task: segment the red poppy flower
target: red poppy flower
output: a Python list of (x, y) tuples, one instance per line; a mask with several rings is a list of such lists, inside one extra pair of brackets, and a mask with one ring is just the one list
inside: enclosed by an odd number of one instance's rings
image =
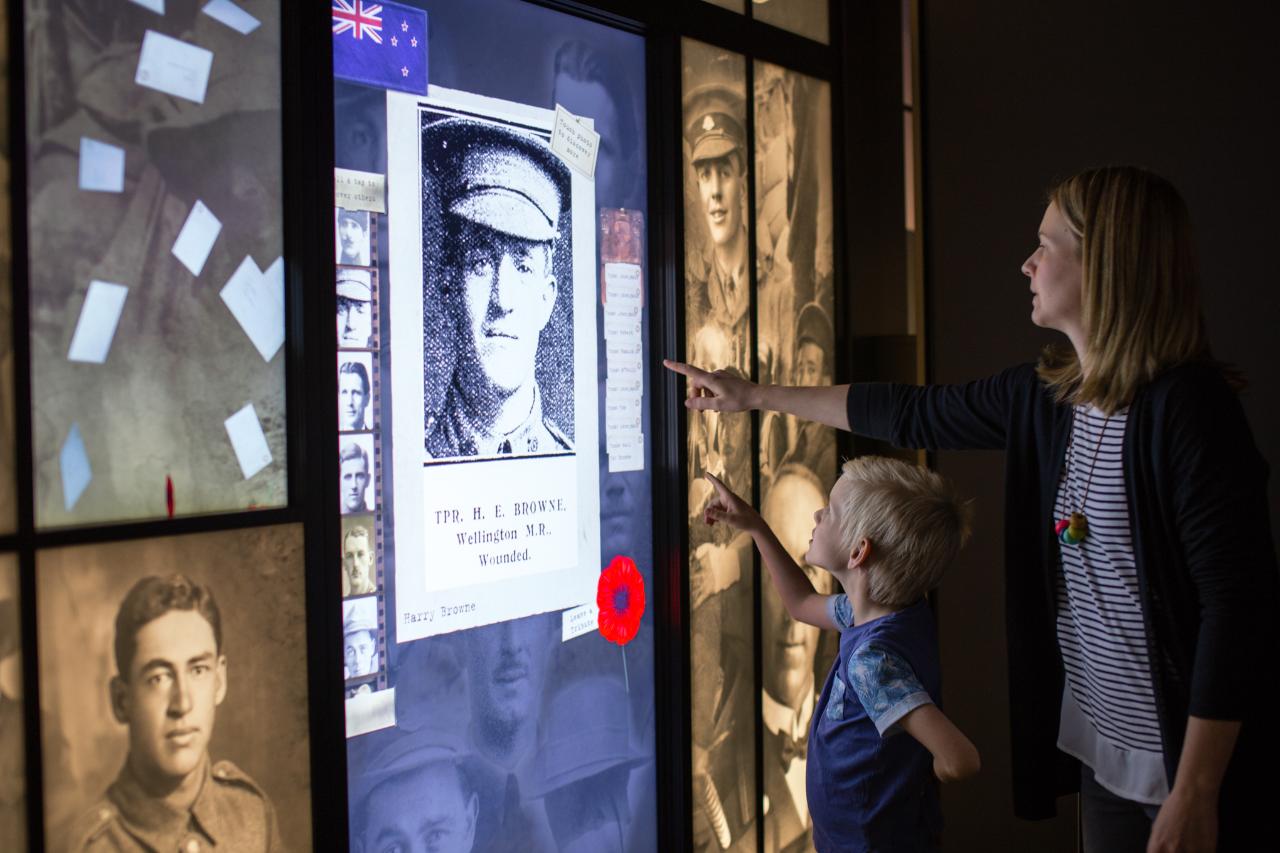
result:
[(636, 636), (645, 607), (645, 594), (643, 578), (632, 559), (620, 555), (615, 557), (601, 574), (598, 582), (597, 603), (599, 611), (598, 626), (601, 634), (608, 640), (619, 645), (625, 645)]

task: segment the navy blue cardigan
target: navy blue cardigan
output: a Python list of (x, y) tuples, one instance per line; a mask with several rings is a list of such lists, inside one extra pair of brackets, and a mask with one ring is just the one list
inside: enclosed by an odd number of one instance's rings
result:
[[(1280, 593), (1267, 502), (1267, 465), (1256, 448), (1241, 405), (1216, 367), (1191, 363), (1168, 371), (1136, 393), (1128, 416), (1123, 456), (1132, 537), (1167, 774), (1172, 787), (1189, 716), (1245, 721), (1224, 785), (1219, 818), (1226, 843), (1229, 819), (1241, 830), (1263, 818), (1267, 811), (1246, 812), (1258, 792), (1243, 784), (1253, 768), (1274, 768), (1277, 739), (1264, 715), (1276, 679)], [(911, 449), (1003, 449), (1006, 455), (1005, 528), (1006, 607), (1015, 813), (1028, 819), (1053, 816), (1056, 797), (1079, 789), (1078, 764), (1055, 748), (1064, 675), (1056, 640), (1055, 576), (1058, 564), (1052, 512), (1070, 431), (1071, 406), (1056, 403), (1029, 363), (968, 384), (923, 387), (876, 383), (852, 385), (846, 406), (853, 431)]]

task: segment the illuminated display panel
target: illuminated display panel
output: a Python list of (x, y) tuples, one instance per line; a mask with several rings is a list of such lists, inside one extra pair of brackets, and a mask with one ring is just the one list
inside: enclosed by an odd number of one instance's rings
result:
[[(689, 576), (694, 845), (700, 849), (725, 849), (755, 835), (759, 798), (755, 783), (754, 658), (752, 544), (749, 534), (705, 523), (701, 515), (715, 492), (703, 474), (714, 473), (744, 500), (753, 501), (750, 413), (690, 412), (688, 416)], [(686, 362), (751, 376), (750, 287), (748, 232), (748, 150), (745, 58), (686, 38), (683, 42), (683, 82)]]
[[(656, 850), (652, 605), (630, 624), (652, 579), (651, 465), (649, 460), (644, 43), (639, 37), (515, 0), (383, 4), (377, 51), (335, 20), (335, 250), (338, 260), (339, 444), (365, 442), (367, 461), (341, 450), (344, 655), (352, 848), (408, 830), (425, 808), (442, 810), (441, 832), (456, 849), (481, 851), (513, 844), (532, 851)], [(600, 134), (594, 168), (552, 140), (591, 140), (578, 126)], [(375, 56), (396, 57), (390, 77), (378, 77)]]
[(21, 631), (17, 563), (13, 554), (0, 554), (0, 849), (16, 851), (26, 849), (27, 825), (25, 784), (24, 699), (22, 676)]
[(26, 67), (31, 355), (36, 523), (42, 527), (282, 506), (286, 499), (279, 4), (265, 0), (228, 4), (122, 3), (106, 13), (91, 4), (53, 4), (27, 2)]
[[(49, 850), (131, 847), (142, 837), (168, 849), (189, 849), (188, 842), (232, 850), (311, 849), (310, 758), (303, 536), (301, 526), (291, 525), (63, 548), (38, 553), (36, 601), (46, 840)], [(145, 791), (174, 787), (194, 794), (192, 829)]]
[[(760, 61), (754, 63), (754, 100), (758, 369), (760, 382), (809, 386), (832, 383), (834, 350), (831, 120), (829, 83)], [(791, 619), (772, 583), (765, 580), (761, 591), (762, 727), (764, 794), (771, 806), (765, 817), (766, 850), (813, 850), (811, 826), (805, 795), (806, 758), (798, 747), (807, 737), (816, 700), (836, 652), (838, 636)], [(831, 575), (804, 562), (816, 511), (825, 506), (836, 475), (835, 430), (789, 416), (767, 413), (761, 419), (759, 466), (762, 516), (821, 593), (836, 593)]]

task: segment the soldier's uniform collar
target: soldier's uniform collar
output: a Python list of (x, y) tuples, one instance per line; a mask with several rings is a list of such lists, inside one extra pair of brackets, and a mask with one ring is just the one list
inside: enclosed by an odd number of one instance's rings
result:
[(172, 851), (183, 853), (197, 853), (227, 838), (229, 825), (237, 816), (229, 811), (219, 800), (216, 789), (212, 783), (210, 761), (206, 754), (201, 767), (201, 788), (190, 810), (177, 809), (162, 799), (153, 797), (146, 792), (127, 761), (116, 780), (108, 790), (108, 798), (117, 810), (122, 828), (146, 847), (161, 853)]
[(502, 435), (489, 435), (482, 433), (467, 419), (461, 393), (457, 386), (456, 373), (445, 400), (444, 411), (436, 423), (428, 440), (428, 450), (433, 457), (468, 456), (493, 457), (507, 455), (525, 455), (553, 453), (571, 449), (571, 444), (544, 416), (540, 388), (535, 380), (533, 387), (533, 401), (529, 412), (518, 427)]

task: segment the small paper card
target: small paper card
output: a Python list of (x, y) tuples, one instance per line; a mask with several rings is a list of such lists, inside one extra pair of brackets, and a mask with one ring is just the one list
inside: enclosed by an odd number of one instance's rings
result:
[(283, 291), (283, 261), (279, 258), (265, 274), (259, 271), (251, 256), (246, 256), (220, 292), (220, 296), (265, 361), (270, 361), (283, 345), (285, 337)]
[(91, 481), (92, 471), (78, 423), (73, 423), (60, 452), (60, 469), (63, 489), (65, 510), (70, 511), (78, 501)]
[(245, 478), (249, 479), (272, 462), (272, 457), (253, 404), (249, 403), (226, 420), (225, 427)]
[(639, 306), (642, 302), (642, 270), (639, 265), (624, 263), (606, 263), (604, 268), (605, 282), (605, 300), (607, 305), (617, 307)]
[(395, 707), (395, 688), (384, 690), (359, 693), (346, 699), (346, 736), (350, 738), (378, 730), (391, 727), (396, 724)]
[(386, 175), (339, 168), (335, 168), (335, 207), (347, 210), (362, 210), (380, 213), (386, 213)]
[(574, 115), (557, 103), (550, 147), (557, 154), (568, 164), (588, 178), (593, 179), (597, 156), (600, 136), (590, 125), (587, 120)]
[(170, 37), (148, 29), (144, 36), (135, 78), (137, 84), (198, 103), (204, 102), (213, 56), (211, 51)]
[(564, 611), (562, 615), (562, 643), (572, 639), (598, 629), (599, 611), (597, 603), (593, 601)]
[(191, 272), (194, 276), (199, 276), (222, 227), (220, 221), (201, 201), (197, 200), (173, 246), (172, 252)]
[(123, 148), (86, 137), (81, 137), (79, 157), (79, 186), (81, 190), (119, 193), (123, 191), (124, 180), (125, 153)]
[(164, 0), (130, 0), (135, 4), (161, 15), (165, 14), (165, 4)]
[(644, 470), (644, 455), (643, 440), (640, 443), (623, 448), (616, 452), (610, 451), (608, 455), (609, 471), (613, 473), (618, 473)]
[(247, 35), (260, 26), (259, 20), (229, 0), (212, 0), (200, 11), (243, 35)]
[(105, 361), (117, 327), (129, 289), (122, 285), (93, 280), (89, 286), (69, 348), (68, 360), (100, 364)]

